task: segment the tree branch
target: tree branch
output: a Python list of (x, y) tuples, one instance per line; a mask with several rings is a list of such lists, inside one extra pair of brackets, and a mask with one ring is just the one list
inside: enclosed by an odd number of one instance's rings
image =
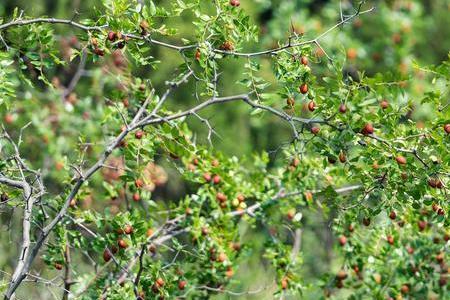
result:
[[(250, 57), (266, 55), (272, 55), (290, 48), (293, 48), (313, 44), (318, 45), (319, 40), (338, 27), (348, 22), (356, 17), (374, 11), (373, 7), (367, 10), (361, 11), (361, 8), (364, 1), (361, 1), (355, 13), (345, 18), (316, 37), (316, 38), (296, 43), (292, 43), (290, 42), (285, 45), (276, 48), (249, 53), (241, 52), (226, 51), (219, 49), (212, 49), (213, 52), (224, 55), (229, 55), (246, 57)], [(109, 28), (108, 24), (97, 26), (89, 26), (78, 23), (72, 20), (52, 18), (35, 18), (33, 19), (19, 19), (0, 25), (0, 31), (17, 26), (22, 26), (41, 23), (58, 24), (68, 25), (85, 31), (96, 31), (101, 32)], [(131, 33), (123, 33), (122, 35), (127, 38), (137, 40), (143, 40), (149, 43), (181, 52), (186, 50), (198, 48), (198, 44), (194, 44), (183, 46), (179, 46), (154, 39), (149, 35), (144, 36)]]

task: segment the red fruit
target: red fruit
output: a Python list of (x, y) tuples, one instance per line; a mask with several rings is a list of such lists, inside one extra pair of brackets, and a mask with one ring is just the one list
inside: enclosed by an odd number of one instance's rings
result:
[(150, 29), (150, 26), (146, 20), (142, 20), (139, 25), (142, 31), (141, 33), (142, 35), (146, 35), (148, 30)]
[(69, 41), (69, 43), (71, 46), (72, 47), (76, 47), (78, 44), (78, 40), (76, 36), (72, 36)]
[(436, 260), (438, 263), (442, 263), (444, 260), (444, 253), (442, 252), (437, 255), (436, 256)]
[(295, 104), (295, 99), (291, 97), (290, 97), (286, 100), (286, 104), (290, 107), (293, 107)]
[(197, 49), (195, 53), (195, 60), (199, 61), (201, 57), (201, 53), (199, 49)]
[(234, 272), (231, 266), (230, 265), (227, 269), (227, 272), (226, 270), (225, 274), (227, 278), (231, 278), (234, 274)]
[(297, 167), (300, 163), (300, 159), (297, 157), (295, 157), (291, 162), (291, 164), (290, 165), (294, 167)]
[(98, 46), (98, 42), (96, 38), (94, 37), (90, 40), (91, 44), (95, 47), (93, 48), (97, 48)]
[(288, 280), (287, 278), (283, 278), (281, 281), (281, 286), (283, 290), (284, 288), (284, 290), (288, 288)]
[(427, 222), (422, 220), (418, 222), (418, 227), (420, 231), (421, 231), (425, 230), (427, 226)]
[(146, 232), (146, 236), (149, 237), (150, 237), (154, 234), (154, 230), (152, 228), (148, 228)]
[(134, 193), (132, 197), (134, 201), (138, 202), (139, 200), (140, 202), (141, 197), (140, 199), (140, 194), (138, 193)]
[(70, 207), (74, 208), (75, 207), (77, 203), (75, 199), (71, 199), (70, 203), (69, 204)]
[(97, 48), (95, 48), (94, 51), (95, 54), (99, 56), (104, 56), (104, 50)]
[(313, 112), (316, 108), (316, 105), (314, 101), (310, 101), (308, 104), (308, 107), (309, 111)]
[(210, 173), (204, 173), (203, 175), (203, 179), (204, 178), (206, 182), (210, 182), (212, 178)]
[(395, 244), (394, 243), (394, 239), (393, 236), (389, 235), (387, 237), (387, 242), (391, 245)]
[(320, 129), (319, 127), (312, 127), (311, 129), (311, 133), (315, 135), (317, 135), (319, 133)]
[(220, 163), (217, 159), (214, 159), (211, 164), (213, 167), (218, 167)]
[(184, 290), (187, 284), (187, 282), (183, 280), (181, 281), (179, 281), (178, 286), (179, 290)]
[(428, 181), (428, 185), (433, 188), (439, 188), (439, 189), (443, 188), (443, 184), (441, 180), (437, 178), (430, 178)]
[(383, 109), (387, 109), (389, 105), (388, 101), (386, 100), (382, 100), (380, 103), (380, 107)]
[(379, 169), (379, 166), (377, 161), (374, 161), (373, 163), (373, 167), (375, 170)]
[(352, 60), (356, 58), (357, 58), (358, 52), (357, 54), (357, 50), (353, 48), (349, 48), (347, 51), (347, 55), (348, 59)]
[(355, 231), (354, 230), (354, 227), (351, 223), (348, 227), (348, 231), (351, 232)]
[(213, 179), (213, 183), (215, 184), (219, 184), (221, 180), (221, 179), (219, 175), (214, 175)]
[(225, 41), (221, 46), (220, 48), (223, 50), (228, 51), (232, 51), (234, 48), (234, 46), (232, 42), (230, 41)]
[(165, 283), (163, 279), (161, 278), (157, 278), (155, 282), (155, 284), (159, 287), (163, 287)]
[(355, 266), (354, 264), (353, 269), (356, 274), (358, 274), (360, 270), (358, 266), (356, 264)]
[(129, 235), (129, 234), (133, 233), (133, 227), (130, 225), (126, 225), (124, 231), (124, 233)]
[[(117, 46), (119, 49), (123, 49), (125, 46), (125, 42), (123, 41), (121, 41), (117, 43)], [(120, 63), (116, 63), (116, 65), (120, 65)]]
[(376, 62), (378, 62), (383, 58), (381, 54), (377, 52), (376, 52), (372, 54), (372, 59)]
[(239, 202), (243, 202), (245, 199), (245, 197), (241, 194), (240, 193), (237, 197), (237, 199)]
[(127, 147), (128, 144), (127, 141), (123, 140), (121, 142), (120, 140), (119, 147)]
[(103, 253), (103, 258), (105, 262), (107, 262), (111, 260), (112, 256), (112, 254), (110, 250), (109, 249), (105, 249)]
[(342, 236), (339, 237), (339, 242), (341, 246), (343, 246), (347, 243), (347, 239), (346, 237), (342, 235)]
[(447, 278), (445, 274), (441, 274), (439, 280), (439, 284), (441, 287), (446, 286), (447, 282)]
[(5, 115), (4, 120), (6, 124), (9, 124), (13, 123), (14, 119), (13, 115), (8, 113), (8, 114)]
[(308, 58), (304, 56), (302, 56), (301, 59), (301, 63), (306, 66), (307, 64), (308, 66)]
[(370, 218), (363, 218), (363, 221), (362, 221), (365, 226), (369, 226), (371, 222)]
[(450, 122), (449, 124), (445, 124), (444, 127), (444, 131), (448, 134), (450, 134)]
[(224, 262), (227, 258), (226, 254), (224, 253), (220, 253), (217, 258), (217, 261), (220, 262)]
[(412, 247), (408, 247), (407, 250), (408, 254), (410, 254), (410, 255), (414, 253), (414, 249)]
[(241, 248), (241, 244), (238, 242), (234, 242), (231, 244), (231, 248), (235, 251), (239, 251)]
[(439, 208), (438, 204), (434, 203), (432, 205), (432, 210), (436, 212), (437, 212), (440, 207)]
[(112, 42), (116, 40), (117, 36), (117, 34), (115, 32), (111, 31), (109, 32), (108, 33), (108, 37), (107, 35), (108, 40)]
[(395, 211), (391, 211), (389, 215), (389, 218), (392, 220), (396, 219), (396, 215), (397, 216)]
[(435, 178), (430, 178), (428, 181), (428, 185), (433, 188), (436, 188), (437, 186), (437, 182)]
[(402, 38), (400, 34), (399, 33), (395, 33), (392, 35), (392, 39), (395, 44), (397, 44), (401, 42)]
[(205, 236), (209, 234), (209, 229), (206, 227), (202, 227), (201, 232), (203, 233), (201, 234)]
[(339, 157), (339, 159), (341, 163), (345, 163), (347, 159), (345, 154), (344, 152), (340, 152)]
[(405, 284), (403, 285), (402, 285), (400, 290), (402, 294), (408, 294), (409, 292), (409, 286)]
[(450, 235), (446, 233), (446, 235), (445, 233), (443, 238), (446, 242), (450, 240)]
[(440, 216), (445, 215), (445, 211), (441, 208), (439, 208), (437, 212), (439, 216), (440, 215), (442, 215)]
[(0, 197), (0, 200), (2, 203), (8, 201), (9, 199), (9, 195), (7, 193), (3, 192)]
[(142, 188), (144, 184), (143, 180), (141, 179), (136, 179), (135, 182), (135, 186), (138, 188)]
[(348, 275), (347, 274), (344, 270), (341, 270), (337, 273), (336, 278), (341, 281), (346, 279)]
[(180, 276), (184, 275), (184, 273), (182, 269), (178, 268), (176, 270), (176, 274)]
[(373, 134), (374, 132), (374, 128), (372, 124), (368, 123), (367, 123), (362, 130), (362, 133), (366, 135)]
[(144, 291), (140, 291), (139, 294), (139, 295), (136, 300), (144, 300), (145, 299), (145, 295)]
[(234, 7), (236, 7), (240, 6), (240, 1), (238, 0), (230, 0), (230, 5)]
[(227, 200), (227, 196), (220, 192), (216, 194), (216, 199), (220, 202), (225, 202)]
[(304, 94), (308, 93), (308, 86), (305, 82), (304, 84), (302, 84), (299, 88), (300, 93)]
[(159, 293), (159, 287), (155, 284), (153, 285), (152, 286), (152, 292), (156, 294), (157, 293)]
[(137, 139), (141, 139), (143, 137), (144, 133), (142, 130), (138, 130), (137, 132), (136, 130), (135, 136)]
[(150, 253), (155, 254), (157, 250), (156, 246), (154, 244), (150, 244), (152, 245), (149, 245), (148, 249)]
[(346, 105), (343, 103), (341, 104), (340, 104), (339, 108), (339, 112), (342, 113), (346, 113), (347, 109)]
[(397, 156), (396, 159), (397, 163), (401, 165), (405, 165), (406, 163), (407, 162), (405, 157), (401, 156)]
[(63, 268), (63, 265), (59, 263), (55, 263), (54, 265), (55, 269), (60, 270)]
[(296, 213), (295, 209), (292, 209), (287, 212), (287, 217), (289, 220), (293, 220), (293, 217), (294, 219)]
[(119, 239), (118, 242), (118, 246), (123, 249), (127, 248), (128, 246), (127, 242), (125, 240), (121, 239)]

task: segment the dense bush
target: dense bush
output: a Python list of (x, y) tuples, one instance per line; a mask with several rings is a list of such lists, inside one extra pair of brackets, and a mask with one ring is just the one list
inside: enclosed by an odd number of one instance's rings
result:
[(444, 299), (448, 292), (450, 151), (450, 116), (449, 93), (450, 63), (448, 34), (450, 5), (445, 1), (336, 1), (194, 0), (156, 1), (105, 0), (98, 2), (68, 1), (8, 1), (0, 6), (0, 108), (3, 129), (0, 138), (0, 194), (2, 290), (5, 298), (122, 299), (284, 298), (417, 299)]

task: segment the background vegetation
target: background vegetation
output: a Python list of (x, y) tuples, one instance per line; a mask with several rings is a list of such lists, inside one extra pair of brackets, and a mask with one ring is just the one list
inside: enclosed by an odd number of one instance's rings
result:
[[(450, 137), (443, 128), (450, 121), (449, 96), (450, 3), (446, 0), (426, 1), (366, 1), (361, 10), (376, 9), (359, 16), (321, 38), (320, 46), (309, 44), (287, 53), (253, 58), (232, 56), (208, 58), (208, 40), (218, 49), (230, 39), (238, 52), (251, 53), (284, 45), (290, 37), (296, 41), (312, 40), (340, 21), (340, 11), (350, 15), (358, 5), (358, 1), (290, 1), (242, 0), (239, 8), (231, 8), (228, 1), (153, 1), (8, 0), (0, 2), (0, 26), (17, 18), (56, 17), (94, 26), (110, 24), (103, 32), (88, 32), (60, 24), (36, 24), (0, 30), (0, 112), (2, 123), (30, 168), (38, 171), (45, 184), (45, 196), (35, 204), (44, 206), (43, 211), (35, 208), (32, 239), (36, 239), (48, 213), (51, 220), (64, 202), (80, 171), (88, 168), (101, 154), (109, 138), (120, 133), (123, 121), (120, 110), (129, 121), (145, 97), (162, 96), (169, 82), (179, 82), (190, 65), (199, 79), (180, 82), (170, 95), (162, 113), (166, 116), (195, 106), (217, 92), (219, 97), (248, 93), (253, 100), (298, 118), (323, 119), (318, 136), (310, 133), (311, 123), (296, 127), (301, 137), (294, 142), (291, 124), (262, 109), (250, 110), (246, 103), (233, 101), (205, 108), (198, 116), (145, 130), (143, 140), (131, 132), (125, 148), (117, 149), (107, 161), (108, 166), (95, 174), (70, 203), (69, 211), (52, 233), (16, 296), (19, 300), (60, 298), (69, 278), (59, 267), (67, 267), (67, 247), (72, 256), (70, 297), (85, 299), (132, 299), (139, 295), (148, 299), (159, 297), (266, 299), (318, 299), (322, 297), (365, 299), (378, 298), (445, 299), (447, 292), (448, 229)], [(23, 201), (21, 191), (1, 184), (0, 191), (9, 198), (0, 205), (0, 258), (2, 289), (6, 292), (19, 255), (21, 241)], [(135, 282), (139, 267), (120, 285), (116, 278), (145, 242), (147, 229), (163, 228), (170, 237), (168, 245), (155, 242), (148, 247), (140, 285)], [(106, 39), (109, 30), (141, 34), (143, 20), (150, 21), (151, 37), (175, 45), (202, 42), (198, 47), (184, 53), (127, 39), (111, 42)], [(126, 241), (131, 247), (105, 266), (104, 251), (122, 235), (116, 231), (131, 223), (135, 233)], [(0, 141), (0, 174), (19, 176), (9, 157), (15, 152), (5, 135)], [(263, 209), (236, 220), (226, 215), (260, 203)], [(166, 229), (166, 220), (187, 215), (180, 227)], [(205, 184), (205, 174), (221, 176), (221, 185)], [(360, 131), (368, 122), (376, 127), (373, 139)], [(306, 80), (309, 86), (309, 97), (298, 94), (297, 87)], [(215, 199), (223, 192), (229, 201), (222, 208)], [(182, 227), (190, 231), (174, 238), (169, 235)], [(223, 18), (214, 18), (216, 5), (223, 8)], [(156, 278), (164, 278), (166, 284), (154, 290)], [(245, 205), (231, 201), (245, 194)], [(301, 56), (308, 57), (308, 69), (300, 63)], [(146, 16), (144, 12), (153, 10), (152, 2), (157, 16)], [(348, 110), (344, 115), (337, 110), (342, 103)], [(187, 281), (187, 287), (180, 292), (179, 281)], [(138, 179), (143, 179), (145, 188), (135, 186)], [(295, 96), (294, 108), (285, 100)], [(215, 69), (221, 75), (214, 86)], [(312, 99), (317, 107), (308, 109)], [(225, 264), (219, 257), (226, 252)], [(346, 130), (333, 130), (346, 124)], [(214, 31), (210, 41), (205, 35)], [(96, 48), (106, 52), (98, 56)]]

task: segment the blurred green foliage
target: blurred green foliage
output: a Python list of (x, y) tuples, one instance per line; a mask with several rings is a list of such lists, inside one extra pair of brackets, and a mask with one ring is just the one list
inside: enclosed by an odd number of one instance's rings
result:
[[(443, 247), (418, 234), (415, 225), (406, 227), (402, 235), (411, 237), (410, 246), (421, 250), (406, 263), (406, 250), (390, 251), (390, 245), (382, 245), (386, 231), (396, 239), (400, 234), (391, 228), (376, 227), (369, 234), (359, 225), (353, 241), (341, 249), (336, 241), (336, 235), (349, 235), (348, 228), (369, 217), (374, 224), (387, 224), (389, 210), (403, 212), (408, 223), (415, 224), (417, 218), (439, 222), (432, 235), (443, 234), (448, 228), (448, 217), (419, 215), (418, 210), (435, 202), (423, 203), (427, 186), (417, 187), (417, 182), (423, 182), (449, 165), (448, 137), (433, 133), (433, 141), (424, 141), (428, 163), (435, 157), (445, 165), (431, 166), (426, 175), (412, 166), (406, 171), (415, 175), (405, 179), (399, 166), (390, 162), (398, 150), (368, 142), (362, 151), (353, 137), (369, 121), (382, 128), (385, 140), (414, 135), (422, 128), (440, 128), (449, 118), (448, 111), (436, 110), (448, 93), (448, 58), (450, 46), (450, 5), (447, 0), (425, 1), (375, 1), (366, 2), (363, 8), (376, 7), (375, 11), (364, 15), (324, 37), (320, 44), (326, 52), (313, 45), (302, 48), (296, 55), (307, 55), (310, 61), (308, 69), (298, 61), (292, 61), (292, 53), (281, 53), (277, 58), (258, 61), (233, 57), (216, 61), (206, 60), (207, 46), (201, 43), (199, 49), (203, 57), (194, 68), (202, 79), (210, 79), (216, 67), (221, 73), (217, 89), (225, 95), (233, 95), (255, 89), (254, 96), (267, 105), (303, 118), (315, 116), (305, 108), (310, 99), (297, 94), (297, 83), (300, 78), (310, 84), (310, 96), (319, 104), (316, 113), (334, 116), (337, 121), (352, 125), (337, 134), (330, 128), (321, 127), (321, 137), (305, 143), (299, 157), (307, 162), (302, 170), (290, 170), (285, 167), (298, 153), (293, 148), (281, 149), (291, 138), (290, 126), (274, 116), (249, 112), (245, 103), (233, 102), (205, 109), (201, 115), (210, 122), (217, 134), (212, 137), (213, 148), (196, 149), (190, 141), (208, 146), (208, 128), (200, 119), (189, 118), (186, 125), (178, 124), (147, 131), (144, 141), (130, 140), (125, 154), (131, 170), (120, 176), (129, 186), (151, 161), (163, 167), (169, 178), (168, 183), (140, 196), (149, 199), (142, 212), (122, 214), (113, 218), (115, 211), (102, 211), (108, 206), (116, 207), (114, 200), (123, 196), (115, 183), (105, 182), (105, 173), (95, 175), (87, 190), (76, 198), (82, 203), (87, 196), (93, 203), (85, 205), (92, 209), (74, 213), (74, 217), (94, 222), (99, 228), (118, 229), (131, 222), (136, 232), (142, 235), (153, 221), (147, 221), (144, 213), (183, 208), (195, 202), (193, 237), (200, 240), (208, 216), (202, 215), (201, 206), (206, 205), (215, 213), (219, 209), (219, 204), (206, 204), (211, 194), (217, 193), (215, 186), (202, 187), (202, 172), (211, 172), (220, 175), (233, 197), (239, 189), (253, 199), (269, 200), (275, 188), (268, 178), (273, 171), (284, 184), (286, 190), (322, 190), (316, 197), (330, 202), (310, 209), (305, 194), (285, 201), (279, 206), (265, 208), (265, 213), (273, 218), (264, 223), (250, 220), (240, 223), (237, 231), (245, 233), (239, 240), (252, 242), (252, 252), (244, 248), (234, 280), (226, 286), (227, 290), (256, 290), (265, 285), (270, 287), (257, 294), (237, 295), (242, 299), (272, 299), (280, 286), (271, 286), (274, 277), (283, 278), (286, 265), (293, 264), (292, 281), (305, 299), (318, 299), (332, 293), (338, 298), (383, 299), (389, 291), (376, 287), (381, 283), (392, 284), (392, 297), (408, 279), (408, 268), (433, 257)], [(90, 48), (83, 77), (70, 95), (61, 96), (61, 91), (70, 84), (83, 52), (78, 44), (93, 43), (85, 33), (64, 25), (44, 25), (10, 29), (3, 37), (11, 52), (0, 41), (0, 79), (0, 114), (16, 137), (20, 128), (31, 121), (20, 150), (33, 167), (42, 169), (51, 195), (59, 195), (70, 182), (69, 166), (87, 157), (90, 163), (103, 148), (105, 136), (119, 133), (122, 121), (117, 115), (117, 104), (128, 98), (132, 106), (149, 94), (149, 89), (139, 90), (141, 84), (164, 92), (167, 81), (179, 79), (185, 60), (192, 61), (195, 51), (184, 56), (167, 48), (128, 43), (124, 55), (117, 55), (102, 36), (98, 43), (108, 51), (103, 59), (93, 55)], [(241, 8), (250, 18), (237, 15), (229, 28), (229, 19), (205, 19), (215, 11), (211, 3), (204, 1), (202, 22), (188, 7), (178, 17), (153, 17), (151, 27), (159, 29), (155, 37), (174, 44), (205, 39), (199, 30), (202, 26), (216, 33), (216, 49), (229, 39), (242, 51), (249, 52), (278, 47), (295, 34), (306, 40), (314, 38), (339, 21), (340, 3), (347, 12), (356, 4), (349, 1), (295, 1), (241, 0)], [(136, 32), (139, 16), (120, 9), (131, 1), (95, 1), (67, 0), (37, 1), (7, 0), (0, 3), (0, 18), (4, 24), (22, 9), (27, 17), (47, 16), (80, 21), (97, 20), (123, 32)], [(384, 172), (391, 174), (389, 185), (368, 196), (363, 206), (357, 197), (347, 200), (326, 187), (358, 182), (369, 188), (376, 178), (382, 178)], [(291, 207), (305, 208), (300, 218), (302, 231), (301, 255), (293, 263), (288, 261), (293, 233), (282, 226)], [(60, 250), (67, 238), (81, 239), (80, 247), (86, 244), (80, 232), (58, 229), (38, 267), (64, 260)], [(167, 111), (182, 111), (199, 103), (193, 91), (198, 87), (191, 82), (176, 90), (167, 102)], [(362, 266), (368, 257), (370, 261), (366, 277), (358, 279), (358, 273), (346, 282), (352, 289), (335, 292), (335, 273), (343, 266)], [(410, 283), (419, 282), (416, 295), (422, 299), (438, 295), (439, 287), (425, 288), (427, 283), (439, 280), (430, 266)], [(5, 242), (0, 244), (0, 266), (10, 272), (18, 249)], [(13, 209), (2, 212), (2, 239), (8, 242), (11, 228), (21, 228)], [(215, 270), (207, 271), (210, 262), (183, 256), (188, 266), (198, 263), (206, 272), (199, 275), (194, 267), (185, 277), (219, 277)], [(26, 284), (17, 297), (51, 298), (48, 290)], [(115, 242), (117, 234), (113, 230), (90, 244), (92, 252), (101, 253), (105, 246)], [(150, 275), (140, 283), (149, 291), (162, 266), (160, 260), (148, 270)], [(89, 281), (90, 263), (79, 254), (78, 278)], [(348, 169), (329, 167), (331, 159), (335, 161), (343, 150), (349, 161)], [(222, 229), (226, 240), (234, 240), (234, 223), (225, 221), (217, 226)], [(186, 172), (193, 152), (204, 160), (195, 172)], [(128, 285), (112, 293), (113, 297), (133, 297), (133, 290)], [(213, 95), (214, 89), (203, 80), (198, 83), (201, 96)], [(431, 196), (443, 207), (448, 207), (448, 198), (434, 191)], [(337, 115), (337, 108), (346, 99), (351, 114)], [(387, 96), (392, 106), (380, 113), (378, 102)], [(292, 113), (285, 103), (288, 97), (296, 97), (296, 110)], [(156, 8), (171, 8), (173, 1), (153, 1)], [(82, 299), (97, 299), (96, 291), (88, 290)], [(219, 169), (206, 163), (218, 158), (223, 164)], [(56, 196), (48, 201), (56, 208), (63, 200)], [(179, 155), (180, 164), (167, 157)], [(399, 272), (392, 276), (386, 268), (392, 268)], [(233, 295), (219, 295), (217, 299), (227, 299)], [(327, 61), (326, 54), (334, 59), (333, 65)], [(137, 192), (125, 185), (124, 191)], [(208, 249), (199, 250), (203, 258)], [(22, 58), (18, 64), (12, 63), (17, 57)], [(286, 298), (298, 299), (299, 293)], [(8, 191), (14, 199), (20, 196)], [(279, 235), (270, 233), (276, 227)], [(122, 202), (116, 209), (125, 209)], [(180, 276), (171, 274), (173, 281)], [(143, 242), (137, 238), (132, 244)]]

